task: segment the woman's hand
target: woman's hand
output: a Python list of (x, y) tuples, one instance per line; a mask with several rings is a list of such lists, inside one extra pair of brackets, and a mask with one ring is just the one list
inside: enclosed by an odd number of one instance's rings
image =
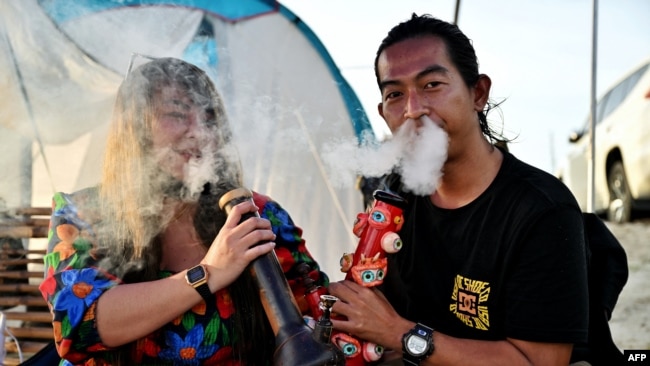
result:
[[(208, 279), (208, 284), (212, 292), (230, 285), (244, 270), (252, 260), (273, 250), (275, 237), (268, 220), (257, 217), (252, 217), (238, 224), (243, 215), (252, 212), (257, 212), (258, 208), (250, 201), (245, 201), (233, 207), (230, 212), (224, 225), (219, 232), (201, 263), (207, 266), (209, 272)], [(265, 244), (255, 245), (261, 242)]]

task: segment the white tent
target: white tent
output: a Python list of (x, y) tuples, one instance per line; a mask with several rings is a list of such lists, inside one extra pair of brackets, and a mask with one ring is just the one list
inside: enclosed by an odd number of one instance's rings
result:
[(7, 0), (0, 2), (0, 168), (2, 174), (0, 197), (8, 207), (48, 205), (53, 191), (72, 191), (98, 183), (106, 129), (115, 93), (126, 71), (134, 53), (156, 57), (168, 56), (182, 58), (203, 68), (212, 76), (224, 97), (243, 161), (246, 185), (253, 190), (270, 195), (284, 206), (303, 230), (310, 250), (332, 278), (339, 278), (338, 261), (342, 253), (354, 249), (357, 240), (350, 232), (355, 215), (363, 209), (361, 195), (354, 187), (355, 176), (350, 176), (348, 188), (334, 187), (320, 158), (324, 146), (334, 140), (371, 132), (369, 123), (357, 98), (316, 36), (302, 21), (278, 2), (267, 0), (202, 1), (198, 0), (90, 0), (75, 2), (60, 0)]

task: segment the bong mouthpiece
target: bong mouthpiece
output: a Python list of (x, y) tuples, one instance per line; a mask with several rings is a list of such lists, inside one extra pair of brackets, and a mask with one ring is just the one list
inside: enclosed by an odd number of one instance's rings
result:
[[(219, 199), (218, 204), (221, 210), (223, 210), (228, 216), (234, 206), (247, 200), (253, 200), (253, 194), (249, 189), (242, 187), (231, 190), (227, 192)], [(259, 215), (256, 211), (255, 213), (248, 213), (243, 215), (240, 221), (240, 223), (247, 219), (251, 217), (259, 217)]]
[(338, 301), (338, 298), (334, 296), (330, 295), (321, 295), (320, 297), (320, 301), (319, 306), (327, 315), (327, 317), (329, 317), (330, 311), (331, 308), (336, 301)]

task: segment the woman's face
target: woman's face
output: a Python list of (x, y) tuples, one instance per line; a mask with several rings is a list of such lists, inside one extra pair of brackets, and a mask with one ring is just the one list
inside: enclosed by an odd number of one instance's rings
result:
[(209, 139), (205, 125), (206, 114), (205, 109), (195, 104), (184, 89), (172, 84), (158, 89), (154, 94), (153, 102), (155, 113), (152, 136), (154, 156), (159, 167), (164, 171), (180, 181), (184, 181), (187, 176), (187, 167), (190, 160), (200, 160), (203, 154), (202, 152)]

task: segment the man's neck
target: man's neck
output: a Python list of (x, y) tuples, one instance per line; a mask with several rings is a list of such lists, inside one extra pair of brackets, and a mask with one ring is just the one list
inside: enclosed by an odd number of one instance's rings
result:
[(503, 159), (503, 153), (497, 148), (486, 142), (475, 149), (470, 150), (461, 156), (448, 159), (443, 168), (444, 172), (437, 190), (431, 195), (431, 199), (435, 206), (443, 208), (452, 209), (462, 207), (472, 202), (486, 190), (495, 178), (501, 166)]

